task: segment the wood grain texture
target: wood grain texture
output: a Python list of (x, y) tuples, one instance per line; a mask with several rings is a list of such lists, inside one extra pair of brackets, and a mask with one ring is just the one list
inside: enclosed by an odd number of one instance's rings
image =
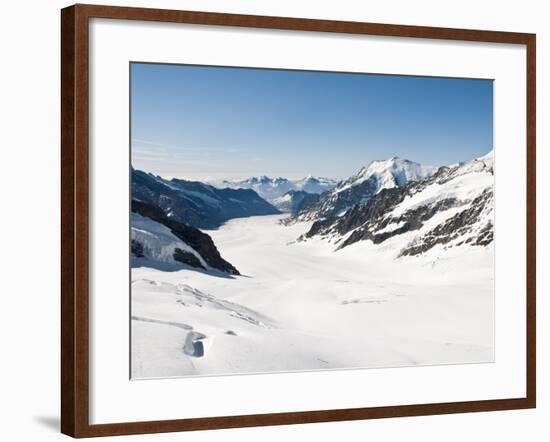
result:
[[(61, 12), (61, 213), (61, 431), (73, 437), (86, 437), (275, 425), (281, 425), (350, 420), (533, 408), (536, 404), (536, 172), (536, 38), (534, 34), (336, 21), (136, 8), (89, 5), (74, 5)], [(419, 38), (521, 44), (527, 47), (527, 279), (527, 339), (526, 369), (527, 397), (495, 400), (312, 411), (292, 413), (280, 413), (93, 425), (89, 425), (89, 312), (88, 308), (89, 266), (89, 180), (88, 26), (90, 17), (226, 26)]]
[(536, 404), (536, 35), (530, 35), (527, 44), (527, 101), (526, 105), (527, 115), (527, 132), (526, 137), (527, 153), (526, 216), (527, 233), (526, 268), (526, 300), (527, 306), (526, 310), (527, 316), (526, 320), (527, 328), (526, 337), (527, 341), (526, 345), (527, 353), (526, 357), (527, 371), (527, 398), (534, 408)]
[(75, 98), (74, 81), (75, 54), (74, 49), (75, 19), (74, 8), (62, 10), (61, 23), (61, 33), (63, 37), (61, 43), (61, 81), (62, 85), (61, 108), (61, 276), (61, 383), (61, 429), (64, 434), (75, 434), (74, 422), (75, 398), (74, 383), (76, 370), (74, 364), (76, 346), (74, 328), (74, 279), (75, 275), (74, 260), (74, 179), (74, 105)]

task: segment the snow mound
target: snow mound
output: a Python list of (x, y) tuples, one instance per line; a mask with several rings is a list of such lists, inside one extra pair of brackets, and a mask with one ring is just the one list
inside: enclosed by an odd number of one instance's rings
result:
[(140, 243), (143, 247), (143, 253), (144, 257), (155, 261), (175, 264), (177, 262), (174, 258), (175, 249), (179, 249), (192, 254), (200, 261), (204, 268), (209, 267), (200, 254), (187, 244), (178, 238), (165, 226), (148, 218), (142, 216), (136, 213), (131, 213), (131, 239)]

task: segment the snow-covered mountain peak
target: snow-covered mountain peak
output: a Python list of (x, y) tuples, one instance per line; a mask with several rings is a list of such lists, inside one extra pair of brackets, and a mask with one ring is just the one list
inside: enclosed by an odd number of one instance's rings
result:
[(483, 162), (487, 168), (488, 168), (492, 169), (494, 165), (494, 151), (493, 149), (485, 155), (476, 159), (476, 161)]
[(307, 176), (301, 179), (296, 180), (293, 182), (297, 184), (300, 183), (334, 183), (334, 180), (324, 177), (315, 176), (311, 175), (307, 175)]
[(450, 171), (450, 176), (455, 177), (471, 173), (484, 173), (488, 172), (493, 175), (494, 160), (493, 149), (490, 152), (483, 156), (472, 160), (467, 162), (461, 163), (455, 166), (449, 166), (448, 168)]
[(341, 192), (350, 188), (361, 184), (370, 179), (376, 182), (376, 193), (385, 188), (401, 187), (405, 186), (408, 182), (415, 181), (425, 178), (433, 174), (438, 169), (435, 167), (422, 165), (406, 159), (402, 159), (396, 156), (384, 160), (374, 160), (367, 166), (362, 167), (359, 172), (348, 179), (340, 183), (335, 190), (335, 192)]
[(309, 175), (301, 179), (295, 181), (295, 183), (317, 183), (321, 182), (322, 178), (318, 178), (311, 175)]
[(317, 202), (321, 195), (301, 190), (296, 190), (292, 189), (281, 196), (275, 199), (271, 202), (276, 208), (282, 212), (296, 213), (304, 208)]
[(279, 198), (291, 190), (302, 191), (314, 194), (319, 194), (335, 187), (337, 181), (327, 178), (309, 175), (301, 179), (292, 180), (282, 177), (271, 178), (265, 175), (239, 180), (224, 180), (210, 183), (219, 188), (231, 188), (236, 189), (240, 188), (251, 189), (257, 193), (263, 198), (271, 202)]
[[(259, 184), (265, 184), (272, 185), (276, 183), (284, 183), (288, 181), (284, 178), (280, 177), (274, 178), (269, 177), (265, 175), (260, 175), (262, 176), (253, 177), (240, 181), (240, 183), (252, 185)], [(239, 181), (232, 181), (224, 180), (223, 183), (231, 184), (232, 183), (239, 183)]]
[[(374, 244), (386, 244), (388, 249), (399, 251), (396, 256), (418, 255), (437, 247), (439, 250), (462, 246), (488, 246), (493, 240), (493, 155), (491, 151), (485, 156), (453, 166), (442, 167), (425, 178), (416, 180), (410, 178), (423, 171), (418, 164), (410, 162), (404, 169), (402, 161), (373, 162), (359, 174), (351, 178), (358, 180), (368, 176), (367, 180), (344, 191), (333, 193), (313, 209), (300, 214), (295, 218), (314, 222), (306, 237), (319, 236), (333, 240), (343, 248), (360, 241), (368, 240)], [(406, 186), (392, 185), (391, 178), (398, 179), (409, 178), (410, 182)], [(382, 180), (390, 184), (385, 188)]]
[(385, 160), (376, 160), (361, 168), (358, 172), (347, 179), (339, 182), (337, 186), (329, 192), (323, 193), (317, 201), (297, 213), (295, 219), (307, 221), (336, 216), (341, 216), (357, 204), (364, 204), (383, 189), (402, 188), (410, 183), (424, 179), (431, 176), (437, 171), (437, 167), (427, 166), (394, 156)]

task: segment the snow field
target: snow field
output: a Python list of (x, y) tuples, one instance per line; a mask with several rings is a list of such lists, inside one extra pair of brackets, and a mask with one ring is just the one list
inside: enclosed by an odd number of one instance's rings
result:
[(391, 239), (377, 246), (368, 241), (362, 241), (335, 252), (335, 244), (318, 238), (297, 242), (298, 237), (310, 228), (309, 222), (284, 226), (280, 222), (286, 215), (275, 215), (234, 219), (213, 231), (207, 231), (225, 258), (239, 268), (243, 276), (228, 277), (185, 269), (170, 272), (141, 267), (132, 270), (132, 377), (141, 378), (308, 370), (489, 362), (493, 361), (493, 247), (455, 247), (442, 253), (438, 247), (419, 257), (395, 258), (396, 249)]

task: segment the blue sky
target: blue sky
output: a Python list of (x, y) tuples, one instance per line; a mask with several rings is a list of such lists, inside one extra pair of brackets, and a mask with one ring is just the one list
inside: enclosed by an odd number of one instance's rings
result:
[(438, 166), (467, 160), (486, 154), (493, 146), (493, 81), (480, 80), (336, 73), (133, 63), (131, 67), (131, 130), (132, 164), (136, 168), (164, 176), (199, 180), (229, 178), (241, 178), (259, 175), (299, 178), (310, 174), (340, 179), (349, 176), (373, 160), (397, 156), (426, 164)]

